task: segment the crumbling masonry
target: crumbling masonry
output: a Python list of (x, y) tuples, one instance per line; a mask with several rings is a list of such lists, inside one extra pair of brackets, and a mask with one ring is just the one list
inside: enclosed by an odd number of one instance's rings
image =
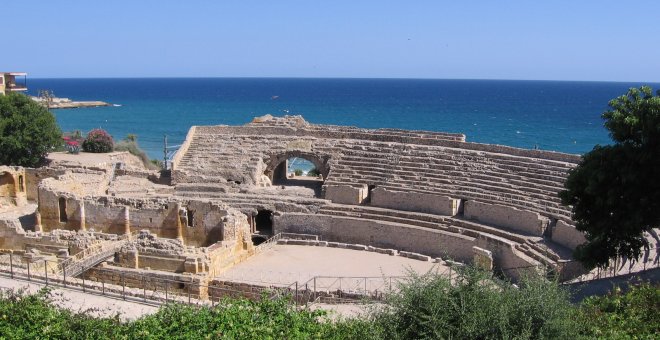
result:
[[(582, 274), (582, 268), (570, 260), (570, 251), (586, 239), (573, 226), (569, 208), (562, 205), (557, 197), (569, 172), (581, 159), (576, 155), (466, 142), (465, 135), (435, 132), (361, 128), (310, 124), (299, 116), (263, 116), (243, 126), (193, 126), (173, 160), (169, 174), (145, 170), (135, 158), (125, 152), (106, 155), (103, 161), (82, 164), (67, 160), (54, 161), (44, 168), (0, 167), (0, 249), (29, 257), (51, 257), (63, 260), (103, 242), (117, 242), (114, 260), (98, 264), (110, 270), (159, 273), (165, 276), (186, 275), (201, 283), (254, 254), (254, 245), (278, 233), (312, 234), (324, 241), (351, 243), (447, 258), (500, 271), (516, 279), (517, 268), (543, 265), (554, 269), (564, 280)], [(286, 167), (290, 158), (304, 158), (315, 166), (320, 177), (292, 177)]]

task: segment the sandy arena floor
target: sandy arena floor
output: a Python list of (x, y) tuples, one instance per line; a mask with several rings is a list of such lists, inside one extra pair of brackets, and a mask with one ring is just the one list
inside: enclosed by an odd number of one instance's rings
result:
[(334, 248), (310, 246), (284, 245), (275, 245), (269, 250), (254, 256), (230, 269), (217, 278), (221, 279), (244, 282), (287, 285), (297, 282), (301, 284), (316, 276), (345, 277), (370, 277), (379, 278), (393, 276), (406, 276), (410, 270), (419, 273), (424, 273), (430, 270), (437, 270), (444, 271), (446, 267), (438, 264), (372, 252)]

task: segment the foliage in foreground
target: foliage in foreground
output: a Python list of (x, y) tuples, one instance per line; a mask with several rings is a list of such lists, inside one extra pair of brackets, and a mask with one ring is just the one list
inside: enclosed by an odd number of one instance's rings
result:
[(472, 268), (465, 268), (460, 274), (462, 279), (457, 283), (451, 284), (447, 278), (436, 275), (427, 275), (415, 277), (402, 287), (400, 293), (393, 295), (388, 302), (389, 307), (374, 317), (383, 338), (402, 339), (562, 339), (572, 338), (577, 332), (577, 325), (574, 321), (575, 309), (570, 303), (568, 293), (555, 282), (548, 281), (537, 275), (527, 275), (518, 283), (518, 288), (506, 282), (495, 279), (488, 273)]
[(606, 297), (590, 297), (583, 302), (580, 311), (580, 317), (585, 328), (584, 332), (594, 337), (612, 339), (657, 339), (657, 335), (660, 334), (660, 289), (647, 283), (633, 288), (624, 295), (620, 290), (616, 290)]
[(30, 167), (38, 167), (45, 159), (46, 155), (61, 144), (61, 132), (52, 114), (44, 107), (23, 94), (12, 93), (0, 97), (0, 164), (7, 165), (14, 165)]
[(628, 93), (609, 102), (610, 110), (604, 113), (605, 125), (614, 141), (614, 145), (602, 146), (596, 145), (593, 150), (584, 155), (579, 165), (570, 172), (565, 185), (566, 189), (559, 194), (563, 204), (572, 206), (573, 218), (576, 222), (576, 228), (586, 234), (587, 242), (576, 249), (574, 257), (590, 268), (597, 266), (604, 267), (608, 265), (610, 260), (619, 257), (638, 259), (642, 253), (641, 248), (649, 246), (642, 233), (660, 225), (660, 182), (657, 177), (660, 172), (660, 91), (654, 96), (650, 87), (644, 86), (638, 89), (632, 87)]
[(534, 276), (528, 276), (519, 283), (519, 288), (492, 278), (489, 274), (468, 268), (462, 274), (461, 280), (450, 285), (448, 279), (433, 274), (414, 277), (402, 287), (400, 292), (390, 297), (384, 306), (377, 307), (359, 318), (330, 320), (324, 311), (299, 310), (284, 299), (252, 301), (241, 299), (228, 299), (213, 307), (201, 307), (173, 304), (161, 307), (157, 313), (129, 322), (122, 322), (118, 316), (107, 318), (93, 318), (88, 316), (90, 311), (72, 312), (54, 307), (47, 289), (31, 296), (13, 292), (0, 293), (0, 338), (17, 339), (47, 338), (58, 339), (106, 338), (121, 339), (164, 339), (177, 338), (194, 339), (217, 338), (240, 339), (522, 339), (559, 339), (592, 338), (619, 339), (624, 338), (653, 339), (660, 330), (660, 292), (658, 288), (647, 284), (623, 294), (618, 292), (609, 296), (588, 299), (581, 305), (571, 305), (568, 300), (568, 294), (559, 284)]
[(226, 338), (231, 339), (339, 339), (364, 338), (368, 336), (367, 327), (362, 327), (366, 322), (360, 320), (332, 322), (326, 320), (324, 311), (314, 311), (298, 310), (285, 299), (272, 300), (265, 298), (256, 302), (243, 299), (225, 300), (215, 307), (200, 307), (176, 304), (172, 304), (161, 307), (157, 313), (129, 322), (121, 322), (118, 316), (110, 318), (95, 318), (87, 316), (90, 311), (83, 311), (76, 313), (54, 307), (47, 289), (36, 294), (28, 295), (13, 292), (0, 294), (0, 338), (17, 339), (49, 338), (56, 339), (169, 339), (173, 338), (200, 339)]

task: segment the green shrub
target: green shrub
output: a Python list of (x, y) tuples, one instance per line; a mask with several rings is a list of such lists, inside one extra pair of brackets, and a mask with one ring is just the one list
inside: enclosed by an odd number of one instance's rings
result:
[(0, 338), (17, 339), (92, 339), (118, 338), (123, 331), (118, 316), (111, 318), (94, 318), (87, 315), (95, 310), (85, 310), (75, 313), (68, 310), (54, 307), (52, 303), (50, 290), (43, 289), (35, 294), (25, 294), (21, 291), (0, 291)]
[(83, 151), (93, 153), (105, 153), (113, 151), (114, 143), (112, 138), (105, 130), (99, 129), (95, 129), (90, 131), (85, 139), (82, 144)]
[(330, 321), (324, 311), (299, 309), (284, 298), (272, 300), (265, 297), (258, 301), (252, 301), (244, 299), (226, 299), (214, 307), (171, 304), (163, 306), (153, 315), (148, 315), (134, 321), (121, 322), (118, 316), (110, 318), (95, 318), (87, 316), (90, 311), (73, 312), (53, 306), (48, 290), (43, 290), (37, 294), (29, 295), (18, 292), (0, 293), (0, 338), (21, 339), (168, 339), (172, 338), (189, 339), (367, 339), (370, 333), (368, 322), (357, 320), (340, 320)]
[(308, 170), (307, 176), (316, 177), (318, 177), (320, 174), (319, 170), (316, 168), (314, 168), (309, 171)]
[(146, 168), (155, 170), (160, 168), (157, 164), (153, 163), (153, 160), (150, 160), (146, 152), (141, 149), (138, 144), (137, 139), (137, 135), (133, 134), (129, 134), (124, 140), (118, 142), (114, 147), (114, 151), (125, 151), (130, 153), (138, 157)]
[(585, 299), (580, 308), (580, 322), (584, 327), (583, 334), (589, 337), (611, 339), (657, 339), (657, 335), (660, 334), (660, 288), (646, 283), (637, 287), (633, 287), (624, 295), (619, 289), (614, 290), (610, 295), (601, 297), (596, 296)]
[(303, 174), (303, 170), (301, 169), (295, 169), (294, 171), (294, 175), (297, 176), (302, 176)]
[(374, 318), (381, 337), (395, 339), (566, 339), (573, 337), (577, 328), (574, 318), (575, 310), (570, 303), (568, 294), (555, 282), (550, 282), (539, 276), (526, 276), (516, 287), (507, 282), (495, 279), (488, 273), (472, 268), (466, 268), (459, 270), (458, 279), (452, 282), (444, 276), (433, 274), (414, 276), (404, 285), (400, 286), (400, 292), (391, 296), (388, 302), (388, 307), (377, 313)]

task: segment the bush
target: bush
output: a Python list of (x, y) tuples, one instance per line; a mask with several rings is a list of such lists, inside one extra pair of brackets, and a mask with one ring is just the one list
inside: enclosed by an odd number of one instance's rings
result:
[(244, 299), (226, 299), (214, 307), (171, 304), (161, 307), (157, 313), (145, 316), (134, 321), (121, 322), (118, 316), (111, 318), (97, 318), (86, 316), (92, 311), (82, 311), (75, 313), (54, 306), (51, 300), (49, 291), (43, 290), (37, 294), (27, 295), (20, 292), (0, 293), (0, 338), (32, 339), (36, 338), (51, 339), (166, 339), (174, 338), (183, 339), (340, 339), (367, 339), (369, 334), (369, 327), (367, 323), (359, 320), (337, 320), (331, 323), (324, 311), (299, 309), (284, 298), (272, 300), (265, 297), (258, 301), (252, 301)]
[(630, 291), (624, 294), (618, 288), (608, 296), (600, 297), (596, 296), (587, 298), (582, 304), (580, 310), (580, 324), (584, 325), (583, 335), (596, 338), (619, 339), (627, 338), (646, 339), (656, 339), (660, 331), (660, 288), (647, 283), (636, 287), (632, 287)]
[(105, 153), (113, 151), (114, 143), (112, 138), (105, 130), (99, 129), (95, 129), (90, 131), (85, 139), (82, 144), (83, 151), (93, 153)]
[(141, 149), (138, 144), (137, 139), (137, 135), (133, 134), (129, 134), (125, 139), (117, 143), (114, 148), (115, 151), (126, 151), (138, 157), (146, 168), (155, 170), (160, 168), (158, 165), (153, 163), (153, 160), (150, 160), (146, 152)]
[(568, 294), (555, 282), (551, 282), (537, 275), (524, 277), (517, 288), (508, 282), (495, 279), (488, 273), (470, 267), (459, 270), (457, 279), (451, 281), (447, 277), (436, 274), (417, 275), (400, 287), (400, 292), (391, 296), (388, 302), (388, 307), (377, 313), (374, 318), (380, 332), (380, 337), (394, 339), (563, 339), (573, 338), (577, 328), (574, 318), (575, 310), (570, 303)]
[(42, 164), (48, 153), (53, 151), (58, 147), (62, 148), (61, 132), (52, 114), (44, 107), (22, 94), (12, 93), (0, 97), (0, 165), (13, 165), (29, 167), (36, 167)]
[(309, 171), (308, 170), (307, 176), (316, 177), (318, 177), (320, 174), (319, 170), (315, 168), (314, 168)]
[(303, 170), (299, 169), (295, 169), (294, 171), (294, 175), (297, 176), (302, 176), (303, 174)]

